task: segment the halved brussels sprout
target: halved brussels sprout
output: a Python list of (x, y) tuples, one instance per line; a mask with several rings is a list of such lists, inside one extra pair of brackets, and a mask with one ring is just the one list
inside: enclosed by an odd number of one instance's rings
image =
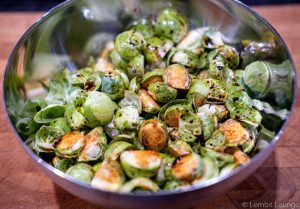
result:
[(129, 151), (125, 151), (121, 154), (120, 159), (121, 164), (123, 169), (128, 177), (132, 178), (141, 177), (152, 177), (156, 175), (162, 161), (162, 159), (159, 153), (155, 151), (145, 150), (133, 150)]
[(262, 120), (262, 116), (259, 111), (255, 110), (254, 108), (246, 107), (241, 107), (235, 109), (230, 112), (230, 116), (235, 119), (239, 121), (243, 122), (250, 125), (251, 126), (258, 127)]
[(153, 67), (165, 67), (163, 66), (162, 65), (162, 60), (171, 49), (173, 46), (173, 42), (167, 39), (161, 39), (157, 37), (152, 37), (147, 39), (147, 46), (144, 50), (143, 52), (147, 63), (148, 64)]
[(190, 153), (192, 154), (187, 155), (177, 158), (173, 164), (172, 169), (172, 174), (176, 179), (189, 182), (201, 176), (203, 171), (203, 162), (201, 158), (198, 154), (194, 153)]
[(115, 40), (115, 48), (120, 54), (124, 60), (129, 61), (140, 54), (142, 49), (145, 47), (146, 43), (146, 42), (142, 34), (137, 32), (132, 31), (134, 30), (128, 30), (130, 31), (126, 31), (118, 35)]
[(169, 138), (169, 135), (167, 131), (167, 127), (162, 121), (155, 119), (149, 119), (151, 120), (146, 120), (139, 130), (139, 140), (142, 145), (147, 149), (157, 151), (161, 151), (167, 146)]
[(52, 163), (55, 168), (64, 172), (66, 172), (68, 169), (69, 168), (73, 165), (74, 165), (76, 161), (74, 160), (76, 159), (68, 158), (62, 158), (58, 156), (56, 156), (52, 159)]
[(81, 162), (95, 161), (101, 159), (104, 155), (105, 150), (107, 143), (107, 139), (102, 127), (97, 127), (90, 131), (84, 138), (85, 143), (84, 147), (81, 152), (78, 158), (78, 161)]
[(172, 56), (170, 60), (170, 64), (180, 64), (186, 67), (190, 73), (192, 73), (196, 72), (196, 71), (204, 68), (206, 63), (205, 62), (201, 62), (200, 57), (196, 54), (190, 51), (186, 50), (177, 50)]
[(218, 53), (223, 56), (230, 69), (236, 69), (238, 66), (240, 62), (240, 59), (238, 51), (233, 47), (228, 45), (222, 45), (224, 46), (219, 46), (217, 49), (217, 53)]
[(55, 154), (61, 157), (69, 158), (73, 158), (78, 157), (81, 151), (85, 144), (84, 136), (82, 133), (75, 131), (71, 132), (70, 132), (63, 135), (58, 142), (55, 148)]
[(233, 156), (236, 164), (239, 165), (244, 164), (250, 161), (250, 159), (248, 155), (243, 152), (237, 147), (229, 147), (225, 149), (225, 152)]
[(144, 111), (148, 113), (155, 113), (159, 112), (160, 108), (161, 108), (160, 105), (155, 102), (153, 98), (149, 95), (147, 91), (143, 89), (139, 90), (139, 96), (142, 103), (143, 112)]
[(247, 141), (250, 136), (249, 137), (249, 132), (238, 122), (236, 120), (230, 119), (221, 124), (221, 125), (218, 130), (222, 132), (225, 136), (225, 144), (228, 146), (237, 146), (242, 144), (246, 141)]
[(125, 141), (115, 141), (110, 144), (105, 152), (104, 159), (108, 159), (109, 158), (113, 160), (118, 160), (120, 156), (123, 151), (128, 150), (134, 149), (134, 146), (131, 144)]
[(182, 104), (178, 103), (180, 104), (171, 105), (166, 109), (163, 116), (163, 120), (169, 125), (167, 126), (175, 127), (179, 127), (179, 121), (182, 116), (191, 112), (193, 112), (193, 111), (192, 107), (188, 104), (185, 103), (186, 100), (184, 100)]
[(200, 28), (189, 31), (186, 36), (185, 36), (177, 46), (178, 50), (179, 49), (189, 50), (197, 54), (201, 53), (203, 49), (202, 46), (201, 39), (203, 35), (203, 33), (209, 29), (208, 27), (202, 27), (204, 28)]
[(59, 118), (55, 120), (50, 123), (50, 126), (58, 128), (62, 130), (64, 134), (65, 133), (70, 132), (71, 130), (69, 126), (68, 127), (67, 119), (65, 118)]
[(132, 26), (132, 30), (135, 30), (133, 31), (138, 32), (142, 34), (145, 38), (149, 38), (153, 36), (154, 34), (154, 29), (152, 24), (148, 19), (144, 19), (144, 18), (133, 22)]
[(167, 103), (175, 99), (176, 99), (177, 95), (178, 94), (176, 89), (173, 88), (168, 86), (168, 85), (164, 83), (157, 82), (155, 83), (150, 84), (148, 88), (148, 92), (152, 97), (155, 101), (162, 103)]
[(198, 117), (199, 116), (201, 123), (203, 139), (206, 141), (211, 138), (211, 137), (217, 126), (218, 120), (217, 122), (217, 117), (210, 114), (203, 112), (197, 113)]
[(188, 26), (185, 18), (179, 13), (174, 9), (172, 9), (168, 8), (168, 9), (163, 10), (157, 18), (156, 20), (155, 29), (155, 33), (160, 36), (171, 40), (177, 43), (184, 37), (187, 32), (188, 28)]
[(116, 128), (122, 131), (127, 130), (135, 130), (140, 126), (144, 119), (141, 117), (139, 117), (139, 113), (138, 109), (134, 106), (127, 106), (117, 110), (114, 119), (114, 124)]
[(68, 103), (66, 107), (65, 116), (67, 123), (72, 130), (78, 130), (86, 126), (88, 123), (85, 117), (79, 112), (78, 112), (73, 103)]
[(201, 177), (198, 177), (200, 178), (194, 180), (192, 185), (196, 185), (201, 184), (201, 183), (214, 178), (218, 176), (219, 174), (219, 170), (218, 166), (214, 160), (208, 157), (204, 157), (203, 159), (202, 157), (203, 165), (203, 171)]
[(124, 183), (125, 181), (125, 176), (120, 165), (117, 161), (111, 160), (105, 160), (99, 167), (99, 168), (96, 172), (91, 182), (91, 186), (95, 188), (107, 191), (118, 191)]
[(34, 117), (34, 121), (38, 123), (48, 123), (58, 118), (63, 117), (65, 113), (66, 107), (65, 105), (48, 105), (48, 106), (39, 111)]
[(114, 112), (117, 108), (117, 105), (104, 93), (93, 91), (92, 92), (88, 92), (88, 96), (82, 108), (83, 113), (88, 122), (88, 126), (92, 128), (110, 123), (113, 118), (114, 114)]
[(80, 181), (85, 183), (90, 184), (91, 181), (94, 175), (93, 167), (85, 163), (79, 163), (69, 168), (66, 172), (67, 175), (71, 176)]
[(127, 72), (130, 78), (136, 77), (138, 78), (142, 78), (144, 75), (144, 70), (145, 72), (144, 66), (145, 62), (144, 60), (144, 56), (142, 55), (138, 55), (132, 59), (128, 64), (127, 68)]
[[(164, 117), (166, 110), (170, 107), (174, 105), (180, 104), (189, 105), (189, 101), (184, 99), (177, 99), (175, 100), (174, 100), (164, 105), (160, 110), (158, 115), (159, 119), (164, 121)], [(190, 108), (191, 110), (193, 109), (191, 108)]]
[(85, 101), (87, 97), (87, 91), (81, 89), (77, 89), (75, 90), (71, 93), (68, 103), (73, 103), (75, 107), (81, 107)]
[(149, 85), (153, 83), (159, 82), (163, 82), (163, 76), (165, 72), (165, 69), (155, 69), (151, 71), (146, 73), (143, 78), (142, 82), (142, 86), (144, 89), (148, 89)]
[(33, 119), (34, 118), (22, 118), (18, 120), (16, 124), (16, 128), (19, 133), (25, 136), (29, 136), (29, 135), (33, 134), (40, 128), (41, 124), (36, 123)]
[(219, 122), (226, 118), (229, 114), (229, 112), (225, 105), (220, 105), (210, 104), (206, 104), (202, 106), (198, 108), (197, 107), (197, 112), (201, 114), (202, 113), (209, 114), (217, 117), (217, 118)]
[(132, 106), (136, 107), (136, 108), (140, 114), (142, 111), (142, 104), (140, 99), (134, 92), (128, 91), (126, 90), (124, 95), (126, 96), (119, 102), (119, 106), (122, 108), (126, 107), (127, 106)]
[(97, 90), (101, 84), (101, 80), (99, 77), (98, 73), (94, 72), (95, 71), (91, 68), (86, 68), (76, 71), (76, 74), (73, 74), (70, 78), (70, 83), (71, 85), (80, 87), (80, 88), (88, 91)]
[(182, 140), (176, 140), (174, 141), (170, 141), (167, 147), (167, 150), (170, 155), (177, 158), (178, 157), (179, 157), (193, 153), (192, 152), (192, 150), (189, 144)]
[(57, 143), (63, 134), (62, 130), (61, 129), (49, 126), (42, 126), (38, 131), (35, 136), (34, 148), (37, 152), (50, 153), (54, 152), (56, 143)]
[(126, 87), (125, 83), (123, 79), (119, 74), (114, 71), (114, 72), (102, 75), (101, 78), (102, 83), (101, 84), (100, 90), (107, 95), (113, 100), (117, 100), (124, 97), (124, 91)]
[(220, 168), (225, 167), (223, 166), (234, 162), (234, 157), (228, 154), (220, 152), (215, 151), (211, 149), (205, 147), (201, 147), (200, 152), (201, 156), (204, 157), (208, 157), (212, 159), (218, 166)]
[(202, 44), (205, 48), (212, 49), (217, 48), (219, 46), (224, 45), (223, 38), (223, 37), (222, 33), (213, 28), (209, 28), (211, 29), (206, 30), (203, 35), (201, 40)]
[(164, 77), (164, 81), (167, 85), (176, 89), (183, 90), (188, 90), (190, 87), (191, 83), (191, 79), (189, 74), (185, 67), (179, 64), (174, 64), (167, 67)]
[(205, 147), (209, 148), (215, 151), (223, 151), (225, 148), (225, 142), (226, 140), (224, 132), (218, 130), (214, 132), (210, 139), (208, 139), (205, 143)]
[(252, 127), (248, 129), (249, 135), (250, 135), (248, 139), (240, 146), (243, 152), (247, 154), (251, 153), (251, 152), (254, 148), (256, 144), (256, 135), (258, 135), (258, 132), (256, 128), (254, 127)]
[(160, 190), (159, 186), (154, 182), (148, 178), (140, 177), (136, 178), (135, 178), (127, 182), (120, 188), (120, 192), (126, 192), (126, 193), (134, 191), (137, 189), (138, 191), (142, 190), (143, 191), (147, 191), (156, 192)]
[(110, 58), (113, 65), (118, 68), (122, 70), (126, 70), (127, 68), (128, 63), (123, 59), (119, 52), (115, 49), (114, 49), (110, 52), (109, 57)]
[(212, 79), (198, 79), (196, 80), (195, 80), (188, 92), (187, 97), (188, 98), (190, 99), (195, 97), (199, 97), (200, 94), (206, 98), (206, 102), (209, 103), (221, 104), (225, 102), (227, 97), (227, 94), (222, 85), (219, 81)]

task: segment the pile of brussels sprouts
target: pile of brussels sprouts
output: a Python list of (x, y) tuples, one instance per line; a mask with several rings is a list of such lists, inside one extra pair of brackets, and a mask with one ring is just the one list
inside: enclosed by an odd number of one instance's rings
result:
[(259, 60), (269, 58), (276, 49), (276, 43), (262, 43), (246, 41), (240, 50), (224, 42), (224, 34), (213, 28), (207, 27), (189, 30), (186, 18), (174, 9), (169, 8), (162, 11), (153, 21), (142, 19), (133, 22), (127, 31), (121, 33), (115, 39), (114, 44), (109, 43), (100, 56), (90, 61), (86, 68), (78, 69), (75, 73), (65, 69), (54, 74), (49, 85), (47, 97), (32, 98), (25, 103), (22, 114), (16, 124), (17, 129), (31, 149), (56, 168), (77, 179), (101, 190), (125, 192), (172, 190), (185, 189), (192, 185), (198, 185), (227, 174), (232, 170), (250, 161), (251, 157), (267, 146), (278, 130), (265, 127), (262, 122), (264, 118), (277, 118), (280, 123), (285, 120), (289, 113), (286, 109), (274, 108), (279, 101), (289, 101), (291, 94), (281, 93), (280, 98), (271, 105), (262, 99), (267, 98), (275, 92), (281, 92), (291, 84), (285, 82), (281, 87), (278, 83), (277, 88), (270, 84), (279, 71), (282, 79), (289, 78), (290, 74), (283, 70), (291, 63), (285, 62), (279, 65)]

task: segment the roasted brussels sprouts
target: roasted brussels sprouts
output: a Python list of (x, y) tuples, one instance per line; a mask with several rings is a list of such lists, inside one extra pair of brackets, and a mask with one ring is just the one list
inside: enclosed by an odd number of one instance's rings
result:
[(145, 69), (144, 68), (144, 56), (142, 55), (138, 55), (132, 59), (128, 64), (127, 68), (127, 72), (130, 77), (131, 78), (135, 77), (140, 78), (142, 78), (144, 74)]
[(105, 150), (107, 143), (107, 139), (102, 127), (98, 127), (96, 128), (95, 128), (87, 134), (84, 138), (85, 143), (84, 147), (81, 152), (78, 158), (78, 161), (81, 162), (95, 161), (101, 159), (104, 155)]
[(74, 131), (65, 134), (60, 138), (55, 148), (55, 154), (61, 157), (70, 158), (74, 158), (79, 156), (81, 151), (85, 144), (84, 136), (83, 134), (79, 132)]
[(228, 45), (222, 45), (224, 46), (219, 46), (216, 51), (217, 51), (217, 53), (223, 56), (225, 60), (225, 61), (230, 69), (236, 69), (238, 66), (240, 62), (240, 59), (239, 54), (235, 48)]
[(176, 43), (177, 43), (182, 40), (182, 39), (185, 35), (187, 32), (188, 27), (187, 23), (185, 19), (180, 13), (173, 9), (167, 9), (163, 10), (157, 18), (156, 20), (155, 29), (155, 33), (160, 36), (171, 40)]
[(129, 88), (128, 86), (129, 91), (131, 91), (137, 94), (140, 89), (140, 84), (137, 77), (135, 77), (132, 79), (131, 80), (129, 84)]
[(114, 118), (114, 124), (116, 128), (122, 131), (127, 130), (135, 130), (140, 126), (144, 119), (140, 117), (139, 116), (139, 112), (137, 108), (133, 106), (127, 106), (117, 110), (117, 111)]
[(165, 69), (155, 69), (151, 71), (146, 73), (143, 78), (142, 82), (142, 86), (144, 89), (148, 89), (149, 85), (155, 83), (159, 82), (163, 82), (163, 76), (165, 72)]
[(142, 145), (147, 149), (157, 151), (161, 151), (167, 146), (168, 142), (169, 136), (166, 125), (161, 121), (156, 119), (152, 119), (145, 121), (143, 125), (140, 127), (139, 134), (139, 140)]
[(101, 86), (100, 88), (102, 92), (109, 96), (111, 100), (117, 100), (124, 97), (124, 91), (126, 87), (126, 85), (123, 79), (120, 74), (116, 73), (117, 72), (113, 72), (101, 76)]
[(115, 141), (110, 144), (105, 152), (104, 158), (106, 159), (110, 158), (112, 160), (118, 160), (122, 152), (126, 150), (134, 149), (134, 146), (131, 144), (125, 141)]
[(220, 46), (224, 45), (223, 39), (223, 35), (220, 32), (213, 28), (209, 28), (211, 29), (206, 30), (203, 35), (201, 41), (202, 45), (206, 48), (211, 49), (218, 48), (216, 47)]
[(186, 67), (190, 73), (194, 73), (198, 71), (199, 70), (204, 68), (206, 64), (205, 62), (201, 62), (200, 57), (196, 54), (190, 51), (186, 50), (179, 50), (175, 52), (170, 59), (170, 63), (173, 64), (180, 64)]
[(63, 133), (66, 133), (71, 131), (70, 127), (68, 126), (66, 118), (59, 118), (55, 120), (50, 123), (50, 126), (61, 129)]
[(142, 111), (142, 104), (140, 98), (133, 92), (129, 91), (125, 91), (125, 96), (119, 103), (120, 108), (125, 108), (123, 107), (131, 106), (135, 107), (138, 111), (140, 114)]
[(205, 147), (201, 147), (200, 152), (201, 156), (204, 157), (208, 157), (215, 161), (217, 165), (220, 168), (224, 167), (224, 166), (234, 162), (234, 157), (226, 153), (218, 152), (211, 149)]
[(196, 185), (206, 181), (214, 178), (218, 176), (219, 174), (219, 170), (218, 166), (214, 160), (209, 157), (204, 157), (203, 159), (202, 157), (203, 165), (203, 170), (202, 174), (200, 178), (196, 179), (193, 181), (193, 185)]
[(124, 183), (125, 181), (125, 176), (119, 163), (116, 161), (108, 159), (103, 162), (99, 167), (91, 181), (91, 186), (98, 189), (109, 191), (118, 191)]
[(71, 85), (80, 87), (80, 88), (88, 91), (97, 90), (101, 84), (101, 79), (100, 79), (98, 74), (91, 68), (85, 68), (79, 70), (73, 75), (72, 75), (70, 79), (70, 83)]
[(183, 103), (181, 104), (177, 104), (169, 106), (165, 111), (163, 115), (163, 119), (169, 126), (174, 127), (179, 127), (180, 118), (184, 116), (183, 115), (187, 114), (191, 112), (193, 112), (192, 107), (188, 104)]
[(124, 60), (129, 61), (140, 54), (143, 48), (145, 48), (146, 44), (146, 42), (142, 34), (138, 32), (135, 32), (132, 30), (121, 33), (117, 36), (115, 40), (115, 48), (120, 54)]
[(147, 191), (156, 192), (160, 190), (157, 184), (148, 178), (140, 177), (139, 178), (135, 178), (131, 180), (126, 183), (121, 187), (120, 192), (130, 192), (135, 191), (135, 189), (141, 190), (143, 191)]
[(148, 92), (152, 97), (155, 101), (162, 103), (167, 103), (173, 101), (177, 96), (177, 90), (173, 88), (168, 86), (168, 85), (164, 83), (157, 82), (155, 83), (150, 84), (148, 88)]
[(157, 173), (162, 161), (162, 159), (159, 153), (155, 151), (145, 150), (132, 150), (128, 151), (125, 151), (121, 154), (120, 159), (121, 164), (123, 169), (127, 176), (131, 178), (142, 177), (147, 177), (149, 178), (155, 176)]
[(84, 128), (88, 123), (88, 122), (84, 116), (79, 112), (78, 111), (75, 107), (73, 103), (68, 103), (66, 107), (65, 116), (67, 123), (72, 130), (78, 130)]
[(226, 137), (223, 131), (218, 130), (214, 132), (210, 139), (205, 142), (205, 147), (209, 148), (216, 151), (223, 151), (225, 149), (225, 145)]
[(141, 20), (134, 21), (132, 25), (132, 29), (136, 32), (138, 32), (142, 34), (145, 38), (149, 38), (153, 36), (154, 36), (154, 28), (151, 23), (148, 19), (139, 19)]
[(76, 179), (80, 181), (85, 183), (90, 184), (91, 181), (94, 175), (94, 173), (93, 168), (89, 165), (85, 163), (79, 163), (69, 168), (66, 172), (67, 175), (71, 176)]
[(211, 114), (210, 114), (203, 112), (199, 112), (201, 113), (197, 113), (198, 117), (200, 118), (202, 130), (203, 139), (206, 141), (211, 138), (211, 137), (217, 126), (218, 120), (217, 122), (217, 117)]
[(127, 66), (128, 64), (122, 57), (119, 52), (115, 49), (111, 51), (109, 56), (113, 65), (118, 68), (125, 71), (126, 69), (127, 71)]
[(170, 141), (167, 147), (168, 153), (172, 156), (178, 158), (176, 157), (180, 157), (192, 153), (192, 150), (189, 144), (182, 140), (177, 140), (173, 141)]
[(244, 164), (248, 162), (249, 160), (250, 162), (250, 158), (243, 152), (238, 148), (236, 147), (230, 147), (226, 149), (225, 152), (233, 156), (234, 158), (235, 163), (238, 165)]
[(210, 104), (206, 104), (202, 106), (198, 108), (197, 107), (197, 112), (201, 114), (202, 113), (209, 114), (217, 117), (218, 121), (220, 122), (226, 118), (229, 114), (229, 112), (225, 105), (220, 105)]
[(172, 169), (172, 174), (176, 179), (189, 182), (201, 176), (203, 171), (203, 162), (201, 158), (198, 154), (192, 153), (188, 155), (187, 155), (177, 158), (173, 164)]

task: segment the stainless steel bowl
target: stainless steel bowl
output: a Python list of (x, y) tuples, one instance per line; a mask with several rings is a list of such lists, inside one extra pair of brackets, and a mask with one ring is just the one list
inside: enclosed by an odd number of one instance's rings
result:
[[(175, 6), (189, 18), (191, 27), (214, 26), (223, 32), (230, 42), (234, 43), (244, 39), (261, 40), (266, 33), (273, 35), (281, 48), (282, 53), (279, 58), (283, 60), (288, 59), (293, 63), (292, 58), (286, 45), (278, 33), (274, 30), (270, 24), (252, 10), (238, 1), (228, 0), (188, 0), (184, 1), (146, 0), (72, 0), (63, 3), (50, 11), (37, 21), (21, 38), (14, 49), (7, 64), (3, 88), (5, 104), (14, 131), (14, 119), (11, 113), (18, 110), (18, 101), (44, 93), (41, 86), (37, 81), (42, 79), (46, 82), (52, 72), (65, 66), (72, 70), (84, 65), (90, 56), (98, 54), (108, 40), (113, 40), (114, 36), (121, 31), (124, 25), (129, 21), (131, 16), (142, 17), (155, 15), (161, 8), (171, 5)], [(248, 165), (239, 167), (228, 176), (218, 178), (208, 184), (196, 187), (191, 187), (188, 191), (163, 192), (152, 194), (124, 194), (101, 191), (79, 182), (57, 170), (29, 150), (22, 139), (16, 131), (17, 138), (29, 155), (45, 172), (56, 184), (71, 193), (81, 198), (106, 208), (170, 208), (174, 209), (181, 208), (190, 208), (213, 199), (231, 189), (250, 175), (267, 159), (283, 131), (287, 122), (285, 122), (268, 148), (254, 157)], [(296, 90), (295, 69), (294, 70), (294, 96)], [(289, 105), (291, 110), (294, 105)]]

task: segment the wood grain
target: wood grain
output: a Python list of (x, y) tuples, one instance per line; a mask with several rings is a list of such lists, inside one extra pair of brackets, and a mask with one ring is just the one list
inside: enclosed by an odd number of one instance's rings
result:
[[(16, 139), (8, 125), (3, 108), (1, 105), (0, 111), (0, 209), (28, 208), (47, 208), (51, 209), (66, 208), (98, 208), (90, 204), (71, 195), (53, 184), (49, 178), (36, 166), (32, 162)], [(300, 102), (298, 99), (296, 108), (286, 130), (272, 155), (263, 166), (244, 182), (225, 195), (210, 203), (197, 209), (207, 209), (220, 208), (229, 209), (248, 208), (243, 206), (242, 202), (249, 202), (253, 203), (258, 202), (296, 203), (300, 204), (300, 134), (299, 130), (300, 126)], [(255, 7), (256, 11), (266, 18), (279, 32), (283, 37), (290, 49), (295, 60), (297, 68), (300, 69), (300, 5), (292, 5), (289, 6)], [(30, 25), (41, 16), (41, 13), (0, 13), (0, 77), (2, 78), (7, 59), (15, 43)]]

